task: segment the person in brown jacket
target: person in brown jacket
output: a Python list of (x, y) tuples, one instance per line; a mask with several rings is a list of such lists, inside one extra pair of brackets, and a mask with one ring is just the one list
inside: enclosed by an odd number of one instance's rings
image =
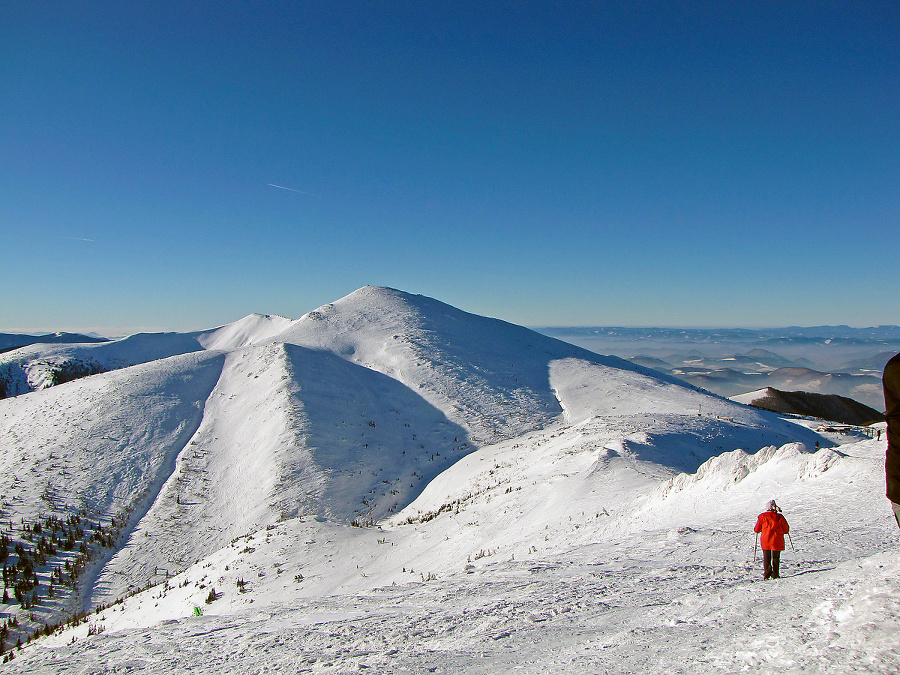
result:
[(774, 500), (770, 500), (767, 504), (767, 510), (759, 516), (753, 531), (761, 534), (760, 543), (763, 554), (764, 580), (771, 578), (780, 579), (780, 554), (785, 548), (784, 535), (789, 532), (789, 526), (781, 511)]
[(891, 502), (895, 517), (900, 527), (900, 353), (888, 360), (883, 373), (883, 386), (885, 402), (885, 417), (887, 424), (887, 446), (885, 466), (886, 480), (886, 495)]

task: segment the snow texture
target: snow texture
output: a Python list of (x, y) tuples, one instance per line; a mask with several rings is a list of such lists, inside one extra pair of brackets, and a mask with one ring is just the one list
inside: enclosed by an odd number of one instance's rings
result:
[[(78, 609), (93, 610), (85, 622), (32, 641), (0, 671), (39, 673), (86, 672), (565, 672), (570, 673), (897, 672), (900, 667), (900, 534), (882, 495), (884, 442), (860, 430), (847, 434), (817, 434), (804, 423), (743, 406), (613, 357), (602, 356), (497, 320), (471, 315), (431, 299), (368, 286), (295, 320), (257, 315), (206, 333), (132, 340), (73, 349), (110, 349), (126, 365), (107, 372), (0, 400), (0, 490), (4, 533), (49, 514), (81, 513), (98, 522), (127, 520), (113, 549), (98, 549), (78, 588), (43, 597), (55, 561), (38, 570), (40, 602), (29, 612), (9, 603), (4, 611), (32, 629)], [(780, 580), (763, 582), (752, 530), (758, 512), (775, 497), (793, 528)], [(149, 358), (148, 344), (166, 345), (164, 358)]]

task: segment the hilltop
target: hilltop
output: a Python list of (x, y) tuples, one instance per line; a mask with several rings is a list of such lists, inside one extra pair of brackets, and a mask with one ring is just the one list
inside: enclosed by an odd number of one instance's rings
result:
[(853, 425), (867, 425), (884, 420), (884, 414), (852, 399), (832, 394), (821, 394), (798, 391), (788, 392), (769, 387), (761, 390), (733, 397), (733, 400), (777, 413), (810, 416), (830, 421)]

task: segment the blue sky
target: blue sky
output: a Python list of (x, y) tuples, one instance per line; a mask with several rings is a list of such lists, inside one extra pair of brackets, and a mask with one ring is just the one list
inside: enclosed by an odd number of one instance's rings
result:
[(0, 330), (95, 330), (108, 333), (209, 328), (257, 311), (295, 317), (366, 284), (386, 285), (439, 298), (460, 308), (528, 325), (758, 326), (900, 324), (900, 189), (900, 5), (884, 2), (340, 2), (52, 2), (8, 0), (0, 5), (0, 298)]

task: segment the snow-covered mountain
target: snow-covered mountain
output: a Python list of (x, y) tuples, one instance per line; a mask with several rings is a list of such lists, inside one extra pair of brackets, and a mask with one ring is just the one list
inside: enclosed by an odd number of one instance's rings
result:
[(94, 335), (86, 335), (74, 333), (60, 332), (56, 332), (58, 333), (34, 335), (19, 333), (0, 333), (0, 353), (5, 352), (35, 343), (79, 343), (102, 342), (107, 339)]
[[(41, 358), (94, 359), (105, 372), (40, 389), (0, 400), (0, 490), (4, 533), (27, 550), (43, 551), (34, 606), (18, 609), (19, 632), (59, 621), (65, 614), (114, 603), (149, 585), (155, 586), (96, 615), (92, 633), (101, 625), (111, 633), (90, 640), (118, 640), (111, 631), (132, 627), (139, 631), (169, 620), (189, 632), (195, 607), (206, 611), (202, 621), (245, 622), (262, 612), (284, 626), (311, 625), (323, 617), (359, 618), (392, 611), (375, 597), (412, 601), (423, 583), (455, 598), (462, 614), (467, 593), (481, 595), (491, 576), (510, 580), (545, 568), (558, 580), (570, 564), (583, 571), (614, 559), (613, 550), (638, 558), (644, 532), (657, 560), (674, 527), (696, 528), (672, 541), (710, 537), (722, 559), (735, 559), (718, 530), (771, 496), (798, 495), (801, 482), (834, 495), (836, 469), (852, 467), (848, 456), (829, 449), (840, 437), (827, 438), (791, 421), (716, 396), (618, 358), (602, 356), (506, 322), (472, 315), (432, 299), (384, 288), (366, 287), (295, 320), (255, 315), (216, 330), (182, 335), (133, 336), (113, 343), (52, 348), (15, 355), (8, 368), (27, 374)], [(64, 654), (91, 661), (79, 647), (63, 646), (89, 628), (85, 625), (39, 641), (51, 650), (24, 650), (34, 672), (52, 672)], [(474, 624), (457, 620), (461, 633), (501, 635), (508, 625), (501, 605)], [(884, 523), (863, 518), (854, 527), (865, 534), (864, 554), (871, 555), (886, 538)], [(53, 541), (91, 536), (78, 560), (75, 548), (40, 545), (53, 531)], [(857, 494), (876, 479), (866, 460), (853, 465)], [(339, 673), (357, 669), (363, 656), (333, 660)], [(64, 574), (77, 564), (84, 568), (73, 589)], [(533, 625), (554, 619), (535, 604)], [(302, 620), (280, 611), (291, 606), (305, 608)], [(698, 512), (696, 496), (702, 494), (711, 506)], [(719, 492), (735, 499), (727, 506), (717, 502)], [(423, 631), (436, 630), (422, 614)], [(556, 593), (550, 583), (534, 593)], [(831, 556), (832, 567), (849, 557)], [(547, 611), (559, 606), (545, 597)], [(463, 634), (451, 643), (468, 644)]]
[(231, 350), (254, 344), (269, 338), (291, 323), (288, 318), (254, 314), (231, 324), (212, 330), (194, 333), (139, 333), (114, 341), (86, 341), (79, 343), (67, 338), (67, 344), (48, 342), (32, 343), (0, 355), (0, 397), (10, 397), (42, 389), (86, 376), (206, 349)]

